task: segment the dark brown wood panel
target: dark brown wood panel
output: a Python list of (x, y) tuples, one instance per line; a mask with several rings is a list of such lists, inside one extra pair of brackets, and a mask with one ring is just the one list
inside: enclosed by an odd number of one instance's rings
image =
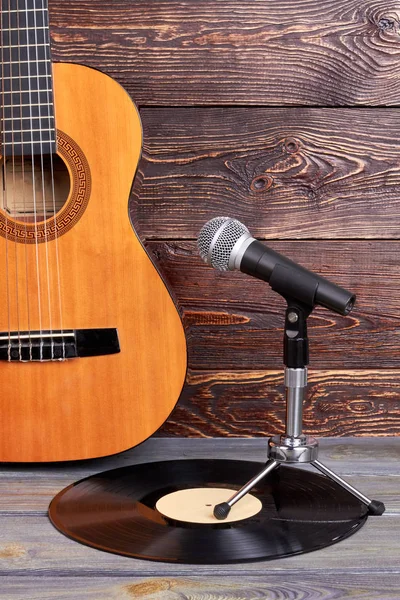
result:
[[(159, 265), (180, 306), (187, 335), (190, 368), (203, 370), (269, 369), (282, 368), (282, 345), (285, 302), (280, 296), (272, 292), (268, 284), (239, 272), (220, 272), (204, 264), (199, 256), (195, 242), (152, 242), (146, 246)], [(311, 353), (311, 367), (316, 368), (400, 368), (400, 242), (392, 241), (275, 241), (268, 243), (272, 248), (357, 294), (356, 308), (346, 318), (322, 308), (317, 308), (309, 318), (309, 333)]]
[[(241, 435), (264, 434), (260, 420), (271, 416), (273, 428), (282, 428), (283, 404), (278, 398), (284, 303), (267, 285), (238, 273), (221, 274), (203, 264), (198, 257), (194, 242), (202, 225), (213, 216), (232, 215), (245, 223), (255, 237), (265, 240), (274, 248), (359, 294), (356, 309), (347, 319), (318, 308), (310, 318), (311, 367), (315, 372), (310, 403), (306, 408), (306, 426), (310, 432), (337, 435), (398, 433), (400, 297), (400, 114), (394, 106), (400, 106), (400, 11), (398, 2), (370, 0), (197, 0), (113, 0), (50, 0), (53, 59), (80, 62), (104, 70), (125, 86), (141, 109), (144, 131), (144, 150), (130, 206), (133, 222), (179, 304), (187, 333), (190, 371), (179, 405), (159, 435)], [(273, 400), (257, 402), (268, 393)], [(365, 383), (362, 376), (377, 373)]]
[[(283, 371), (250, 371), (211, 372), (189, 371), (186, 385), (179, 403), (163, 427), (157, 432), (157, 436), (218, 437), (268, 436), (284, 432), (285, 411)], [(384, 435), (400, 435), (400, 372), (381, 370), (355, 370), (331, 371), (310, 369), (309, 382), (304, 408), (304, 432), (315, 436)]]
[(124, 85), (139, 105), (202, 105), (206, 104), (287, 105), (299, 104), (306, 105), (396, 105), (400, 103), (400, 11), (398, 3), (392, 0), (332, 0), (292, 2), (288, 0), (237, 1), (233, 0), (152, 0), (148, 2), (133, 0), (106, 2), (102, 0), (50, 0), (54, 59), (79, 62), (107, 71)]
[(144, 147), (139, 176), (135, 185), (135, 203), (132, 214), (135, 225), (143, 238), (184, 239), (196, 238), (201, 227), (210, 218), (220, 215), (230, 215), (244, 221), (254, 235), (265, 239), (282, 238), (400, 238), (400, 112), (396, 109), (324, 109), (187, 108), (176, 109), (142, 109), (141, 114), (144, 130)]

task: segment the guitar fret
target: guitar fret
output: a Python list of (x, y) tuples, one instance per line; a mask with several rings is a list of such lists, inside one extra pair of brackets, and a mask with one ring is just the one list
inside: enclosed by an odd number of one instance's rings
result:
[[(7, 76), (9, 77), (4, 77), (3, 76), (2, 81), (17, 80), (18, 80), (22, 79), (18, 76), (11, 76), (13, 77)], [(44, 75), (37, 75), (33, 77), (37, 78), (51, 78), (51, 74), (48, 74)], [(1, 95), (1, 90), (0, 93)]]
[(50, 45), (48, 44), (37, 44), (33, 45), (29, 44), (22, 44), (18, 45), (3, 45), (2, 48), (9, 49), (15, 49), (30, 48), (47, 47)]
[[(45, 102), (45, 98), (40, 98), (40, 92), (33, 92), (30, 99), (28, 93), (24, 92), (21, 94), (15, 94), (22, 97), (23, 102), (20, 104), (8, 104), (0, 105), (0, 118), (7, 120), (13, 118), (30, 118), (34, 111), (35, 113), (35, 117), (43, 116), (47, 118), (47, 114), (41, 114), (44, 109), (53, 116), (54, 115), (53, 108), (53, 104), (51, 100), (47, 103)], [(32, 103), (28, 100), (35, 100)]]
[(53, 137), (49, 139), (38, 139), (22, 140), (3, 141), (2, 146), (5, 151), (7, 156), (11, 155), (9, 149), (11, 149), (11, 154), (19, 155), (24, 149), (26, 154), (31, 151), (32, 146), (38, 149), (39, 152), (43, 151), (43, 155), (48, 153), (47, 149), (56, 147), (56, 141)]
[(6, 131), (2, 133), (6, 134), (10, 134), (9, 133), (13, 134), (17, 133), (21, 133), (30, 132), (28, 133), (36, 132), (53, 131), (53, 128), (45, 128), (33, 129), (25, 128), (27, 129), (16, 130)]
[(36, 9), (38, 8), (24, 8), (17, 10), (13, 9), (6, 11), (9, 13), (18, 13), (22, 11), (25, 12), (43, 12), (44, 8)]
[(36, 44), (29, 41), (25, 44), (14, 43), (10, 46), (3, 46), (1, 53), (1, 63), (21, 63), (50, 61), (50, 46), (47, 40), (43, 40), (44, 43), (38, 43)]
[(43, 119), (45, 120), (54, 119), (54, 115), (52, 113), (51, 115), (38, 117), (25, 116), (9, 117), (4, 120), (8, 122), (15, 121), (19, 121)]
[(6, 50), (6, 52), (11, 52), (11, 57), (7, 56), (0, 64), (0, 76), (2, 79), (12, 75), (21, 75), (25, 76), (34, 70), (35, 73), (44, 74), (51, 74), (51, 61), (46, 56), (42, 47), (37, 49), (30, 47), (22, 51), (18, 50)]
[[(39, 90), (22, 90), (22, 93), (26, 94), (33, 93), (39, 93), (52, 92), (51, 88), (42, 88)], [(3, 91), (1, 94), (2, 97), (9, 95), (17, 95), (21, 93), (21, 90), (12, 90), (8, 91)]]
[(32, 133), (35, 134), (39, 134), (43, 131), (43, 134), (47, 136), (49, 132), (53, 133), (54, 135), (54, 128), (50, 128), (40, 129), (33, 130), (28, 128), (29, 129), (24, 130), (14, 131), (11, 130), (2, 132), (2, 135), (10, 137), (12, 135), (14, 135), (16, 139), (21, 139), (21, 133), (23, 138), (25, 134), (26, 135), (28, 136), (28, 141), (30, 138)]
[(42, 143), (48, 142), (55, 141), (56, 136), (53, 130), (47, 130), (42, 131), (38, 130), (34, 132), (27, 131), (18, 133), (13, 136), (11, 132), (7, 132), (2, 134), (3, 139), (2, 141), (2, 145), (23, 144), (28, 145), (32, 142), (37, 143), (44, 142)]
[(26, 121), (42, 119), (47, 120), (48, 120), (54, 117), (51, 115), (42, 117), (35, 116), (37, 117), (23, 116), (19, 116), (13, 117), (15, 116), (8, 117), (4, 119), (4, 123), (11, 123), (11, 126), (13, 126), (12, 122), (16, 121), (17, 123), (23, 121), (27, 120)]
[[(28, 140), (21, 140), (21, 139), (9, 141), (2, 141), (2, 147), (13, 147), (17, 148), (24, 147), (29, 149), (31, 145), (35, 145), (40, 151), (41, 145), (46, 146), (44, 145), (55, 144), (56, 142), (55, 136), (49, 136), (50, 139), (35, 139), (31, 138)], [(6, 154), (9, 155), (9, 153)]]
[(32, 137), (26, 140), (23, 139), (22, 142), (20, 137), (16, 139), (14, 139), (10, 141), (2, 141), (2, 146), (11, 146), (16, 144), (21, 145), (29, 146), (29, 144), (34, 143), (44, 143), (55, 142), (55, 136), (47, 136), (47, 139), (40, 139), (40, 137), (39, 137), (35, 139)]
[(26, 107), (28, 108), (32, 106), (51, 106), (54, 104), (51, 102), (49, 103), (34, 103), (18, 104), (2, 105), (1, 109), (2, 108), (13, 108)]
[(27, 148), (34, 144), (40, 149), (42, 147), (48, 147), (49, 144), (56, 144), (55, 136), (45, 135), (41, 136), (32, 136), (24, 138), (19, 137), (9, 138), (2, 141), (2, 145), (4, 149), (9, 148), (14, 149), (14, 147)]
[[(23, 64), (27, 63), (28, 64), (32, 62), (28, 60), (29, 61), (13, 61), (11, 62), (19, 64)], [(36, 60), (35, 63), (41, 63), (50, 62), (45, 59), (40, 59), (42, 60)]]
[(36, 27), (24, 27), (23, 30), (22, 30), (19, 28), (5, 28), (2, 30), (2, 34), (4, 32), (13, 31), (28, 31), (47, 30), (47, 27), (43, 26), (40, 26)]

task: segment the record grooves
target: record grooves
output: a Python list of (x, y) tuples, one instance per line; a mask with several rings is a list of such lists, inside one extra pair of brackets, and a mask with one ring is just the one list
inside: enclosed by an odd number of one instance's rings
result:
[(298, 468), (282, 466), (251, 491), (262, 502), (263, 510), (251, 518), (231, 523), (217, 521), (211, 525), (172, 521), (162, 516), (155, 508), (156, 501), (174, 491), (198, 487), (239, 488), (262, 468), (262, 463), (228, 460), (197, 459), (148, 463), (111, 470), (86, 478), (66, 488), (55, 497), (49, 508), (49, 516), (54, 526), (67, 536), (79, 542), (101, 550), (132, 557), (157, 561), (197, 564), (218, 564), (259, 560), (268, 560), (315, 550), (332, 544), (351, 535), (365, 523), (367, 516), (366, 507), (342, 488), (324, 476)]

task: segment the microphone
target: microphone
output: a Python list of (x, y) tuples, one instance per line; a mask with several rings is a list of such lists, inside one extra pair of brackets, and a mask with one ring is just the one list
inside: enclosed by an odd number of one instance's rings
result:
[(353, 308), (356, 296), (343, 288), (312, 272), (271, 249), (251, 236), (247, 227), (237, 220), (229, 217), (216, 217), (207, 222), (201, 230), (197, 241), (199, 253), (203, 260), (209, 265), (221, 271), (233, 270), (237, 269), (264, 281), (268, 282), (272, 289), (284, 297), (296, 300), (312, 308), (316, 305), (320, 305), (342, 315), (347, 315)]

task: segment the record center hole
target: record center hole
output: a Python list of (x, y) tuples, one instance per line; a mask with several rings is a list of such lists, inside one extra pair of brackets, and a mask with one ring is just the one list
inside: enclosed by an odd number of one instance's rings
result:
[(42, 157), (36, 154), (33, 161), (30, 155), (1, 158), (1, 182), (4, 193), (2, 194), (1, 207), (6, 214), (10, 217), (23, 222), (41, 222), (53, 216), (63, 207), (68, 198), (70, 191), (70, 176), (66, 165), (61, 157), (56, 154), (47, 154)]

